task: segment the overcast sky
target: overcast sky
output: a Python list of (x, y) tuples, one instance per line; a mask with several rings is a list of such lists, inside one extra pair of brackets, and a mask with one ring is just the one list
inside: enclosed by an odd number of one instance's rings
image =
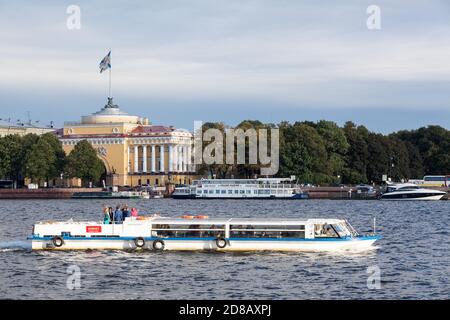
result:
[[(192, 129), (194, 120), (221, 121), (233, 125), (245, 119), (258, 119), (265, 122), (294, 121), (327, 119), (341, 123), (351, 120), (372, 130), (386, 133), (405, 128), (409, 129), (436, 123), (450, 129), (450, 0), (371, 1), (232, 0), (146, 1), (0, 1), (0, 118), (26, 119), (29, 110), (32, 119), (47, 123), (52, 119), (59, 125), (99, 110), (106, 102), (108, 74), (99, 74), (98, 63), (112, 49), (112, 89), (115, 102), (130, 113), (149, 117), (154, 124), (163, 124)], [(368, 6), (373, 4), (381, 7), (381, 30), (369, 30), (366, 25)], [(67, 7), (73, 4), (81, 8), (81, 30), (67, 29)]]

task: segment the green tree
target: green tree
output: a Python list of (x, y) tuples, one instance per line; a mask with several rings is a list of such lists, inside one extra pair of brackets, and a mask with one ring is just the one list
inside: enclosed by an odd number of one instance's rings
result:
[(90, 182), (97, 183), (104, 172), (104, 165), (102, 161), (98, 158), (96, 151), (87, 140), (83, 140), (78, 143), (66, 158), (65, 171), (66, 177), (73, 178), (78, 178), (82, 180), (83, 185), (88, 185)]
[(296, 175), (299, 180), (303, 182), (321, 183), (328, 182), (333, 178), (328, 175), (326, 164), (328, 157), (324, 141), (315, 128), (305, 123), (297, 122), (292, 125), (288, 123), (284, 122), (279, 124), (280, 132), (280, 169), (279, 174), (282, 176)]
[[(271, 125), (266, 125), (259, 121), (255, 120), (245, 120), (238, 124), (237, 129), (241, 129), (245, 132), (250, 129), (254, 129), (256, 133), (256, 145), (250, 145), (249, 139), (245, 138), (245, 154), (246, 164), (237, 164), (236, 152), (235, 155), (235, 161), (236, 165), (233, 166), (233, 173), (238, 176), (246, 178), (251, 178), (260, 173), (261, 167), (260, 163), (252, 164), (249, 163), (250, 157), (249, 159), (250, 148), (252, 147), (256, 150), (258, 150), (259, 143), (259, 130), (263, 129), (267, 129), (267, 146), (270, 151), (270, 142), (271, 140), (270, 135), (270, 131)], [(235, 152), (237, 149), (237, 138), (235, 142)]]
[[(202, 129), (202, 137), (205, 132), (209, 129), (216, 129), (220, 131), (222, 139), (222, 141), (215, 141), (213, 138), (212, 141), (206, 141), (202, 138), (202, 152), (205, 152), (205, 147), (215, 142), (216, 142), (219, 148), (222, 148), (222, 163), (206, 164), (204, 158), (202, 164), (197, 167), (198, 172), (201, 174), (206, 174), (210, 176), (216, 176), (216, 178), (226, 178), (233, 170), (233, 165), (226, 164), (225, 130), (226, 130), (227, 126), (223, 123), (208, 122), (203, 124)], [(212, 152), (211, 156), (214, 157), (216, 153)]]
[(48, 180), (53, 177), (55, 162), (56, 164), (56, 156), (53, 150), (51, 145), (44, 139), (39, 139), (38, 141), (31, 149), (27, 154), (27, 157), (25, 161), (24, 175), (29, 178), (30, 178), (33, 183), (40, 183), (44, 180)]
[(16, 182), (22, 178), (23, 170), (23, 164), (24, 148), (26, 147), (24, 144), (24, 139), (18, 135), (7, 135), (1, 139), (0, 150), (0, 168), (1, 176), (6, 178), (11, 179)]
[(346, 122), (343, 128), (349, 145), (349, 149), (345, 158), (346, 162), (344, 170), (343, 179), (343, 183), (363, 183), (367, 182), (367, 167), (369, 155), (367, 144), (367, 139), (370, 132), (363, 126), (357, 126), (352, 122)]
[(403, 141), (407, 141), (417, 148), (421, 157), (423, 160), (423, 168), (424, 174), (432, 175), (449, 174), (450, 170), (450, 131), (438, 126), (432, 125), (434, 126), (423, 127), (416, 130), (409, 131), (405, 130), (392, 134)]
[(55, 160), (51, 167), (49, 172), (48, 179), (58, 178), (62, 172), (63, 174), (66, 156), (66, 155), (59, 140), (57, 136), (52, 133), (48, 133), (41, 136), (40, 139), (46, 142), (50, 145), (52, 152), (55, 156)]
[(327, 167), (326, 172), (330, 176), (330, 180), (334, 180), (334, 177), (341, 176), (343, 175), (345, 164), (345, 156), (350, 146), (345, 135), (345, 131), (335, 123), (331, 121), (320, 120), (316, 125), (316, 129), (319, 134), (322, 138), (325, 144), (326, 151), (327, 151), (328, 158), (325, 164)]

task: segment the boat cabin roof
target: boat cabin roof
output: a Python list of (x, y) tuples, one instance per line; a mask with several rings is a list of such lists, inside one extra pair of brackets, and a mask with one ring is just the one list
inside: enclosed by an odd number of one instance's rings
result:
[(402, 189), (407, 189), (405, 188), (412, 189), (419, 189), (420, 187), (415, 184), (409, 183), (401, 183), (403, 184), (388, 185), (389, 188), (393, 188), (397, 190)]
[[(219, 225), (228, 223), (234, 225), (294, 225), (317, 224), (335, 224), (345, 222), (345, 220), (332, 218), (308, 219), (304, 220), (298, 219), (277, 219), (273, 218), (269, 219), (234, 218), (208, 218), (200, 219), (196, 218), (192, 219), (188, 219), (180, 217), (173, 218), (169, 217), (140, 216), (139, 219), (125, 220), (124, 224), (130, 223), (134, 224), (138, 223), (147, 224), (162, 224), (195, 225)], [(74, 221), (71, 219), (67, 221), (42, 221), (36, 224), (97, 224), (100, 222), (86, 221)]]
[(227, 223), (235, 225), (293, 225), (316, 224), (321, 224), (328, 223), (333, 224), (342, 222), (345, 220), (333, 219), (309, 219), (305, 220), (295, 219), (261, 219), (239, 218), (218, 218), (196, 219), (172, 218), (156, 218), (151, 220), (152, 224), (208, 224), (227, 224)]

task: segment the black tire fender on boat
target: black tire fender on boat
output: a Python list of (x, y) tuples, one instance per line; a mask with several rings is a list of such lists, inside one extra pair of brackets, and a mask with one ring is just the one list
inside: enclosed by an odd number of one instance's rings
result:
[(144, 247), (145, 243), (145, 239), (142, 237), (138, 237), (134, 239), (135, 246), (138, 248), (140, 248)]
[(226, 239), (221, 237), (220, 237), (215, 240), (215, 242), (217, 247), (221, 249), (225, 248), (226, 247), (228, 243)]
[(55, 247), (61, 247), (64, 243), (64, 241), (62, 237), (58, 236), (54, 236), (52, 239), (52, 242)]
[(158, 239), (153, 242), (152, 246), (155, 251), (163, 251), (165, 247), (165, 244), (163, 240), (159, 239)]

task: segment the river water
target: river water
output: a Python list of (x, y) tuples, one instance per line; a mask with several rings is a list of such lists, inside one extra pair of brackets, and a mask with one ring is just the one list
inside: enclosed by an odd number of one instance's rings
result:
[[(266, 200), (189, 200), (153, 199), (128, 201), (128, 205), (137, 207), (141, 212), (177, 216), (184, 214), (203, 214), (215, 217), (278, 217), (299, 218), (338, 217), (347, 218), (359, 232), (371, 232), (373, 217), (377, 218), (377, 233), (384, 237), (377, 244), (378, 249), (364, 253), (331, 254), (317, 253), (284, 253), (142, 252), (101, 251), (77, 252), (33, 252), (27, 239), (34, 221), (52, 219), (101, 219), (101, 207), (105, 205), (114, 206), (115, 202), (107, 203), (103, 200), (0, 200), (0, 298), (25, 299), (448, 299), (450, 295), (450, 201), (408, 202), (329, 200)], [(79, 269), (81, 277), (79, 283), (70, 278), (70, 271)]]

